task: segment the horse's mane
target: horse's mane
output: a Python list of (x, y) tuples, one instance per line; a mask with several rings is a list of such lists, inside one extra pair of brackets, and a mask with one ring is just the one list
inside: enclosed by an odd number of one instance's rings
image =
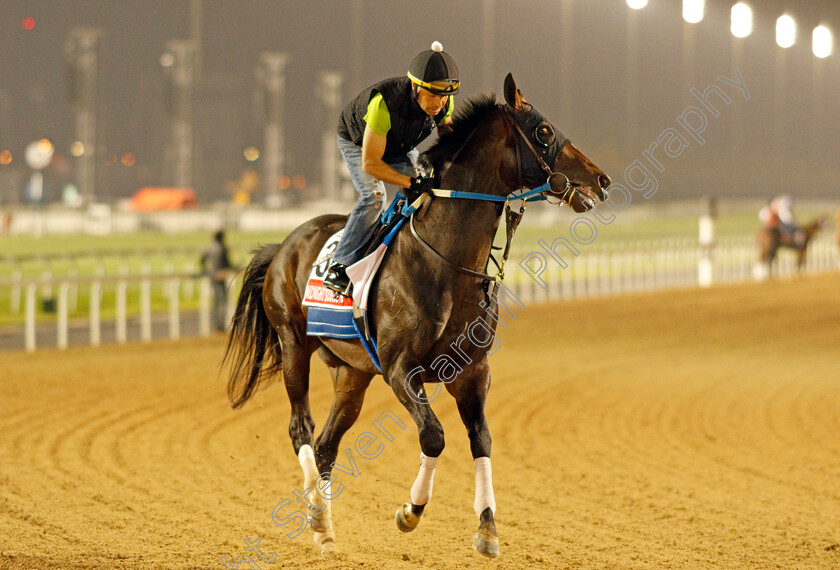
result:
[(446, 131), (441, 133), (439, 138), (422, 156), (423, 161), (435, 168), (436, 173), (442, 172), (446, 163), (452, 160), (454, 156), (464, 145), (475, 130), (497, 107), (496, 96), (492, 94), (483, 94), (472, 97), (459, 106), (454, 114), (452, 123)]

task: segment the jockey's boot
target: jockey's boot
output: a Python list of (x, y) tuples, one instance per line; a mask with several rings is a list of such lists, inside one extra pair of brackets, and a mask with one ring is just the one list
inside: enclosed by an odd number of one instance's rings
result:
[(328, 271), (324, 279), (323, 286), (345, 296), (349, 295), (350, 284), (350, 280), (346, 272), (346, 266), (337, 262), (333, 262)]

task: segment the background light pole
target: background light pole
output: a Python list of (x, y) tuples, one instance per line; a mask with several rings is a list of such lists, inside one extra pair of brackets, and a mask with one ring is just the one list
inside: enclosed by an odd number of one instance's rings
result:
[[(775, 127), (775, 143), (776, 159), (780, 173), (779, 180), (785, 180), (787, 171), (785, 154), (786, 134), (786, 117), (784, 112), (786, 101), (786, 67), (787, 49), (793, 46), (796, 41), (796, 24), (794, 18), (784, 13), (776, 22), (776, 41), (777, 47), (775, 55), (775, 84), (774, 105)], [(785, 190), (780, 187), (780, 191)]]
[(811, 137), (811, 161), (815, 164), (811, 169), (814, 177), (812, 187), (817, 188), (826, 183), (820, 172), (821, 161), (819, 151), (822, 145), (822, 134), (824, 130), (822, 124), (822, 119), (824, 103), (824, 77), (825, 59), (831, 55), (833, 50), (833, 38), (831, 30), (826, 25), (819, 25), (812, 31), (812, 52), (814, 56), (812, 64)]
[(568, 84), (573, 83), (575, 74), (574, 55), (575, 46), (574, 39), (574, 0), (561, 0), (561, 17), (560, 26), (561, 30), (560, 45), (560, 90), (560, 120), (564, 125), (568, 125), (569, 132), (576, 133), (572, 91), (565, 88)]
[(494, 90), (493, 71), (494, 67), (495, 11), (495, 0), (482, 0), (482, 53), (483, 57), (482, 62), (481, 75), (482, 89), (488, 91)]
[(165, 105), (169, 116), (170, 138), (166, 154), (167, 177), (173, 186), (183, 188), (194, 188), (194, 97), (195, 75), (195, 43), (191, 40), (172, 40), (166, 43), (166, 51), (160, 60), (166, 79)]
[(285, 68), (290, 59), (287, 54), (276, 52), (262, 52), (260, 56), (257, 71), (257, 78), (263, 90), (265, 110), (264, 145), (262, 154), (263, 160), (263, 183), (266, 205), (275, 208), (292, 201), (291, 196), (285, 198), (280, 194), (279, 179), (285, 168), (284, 121), (285, 75)]
[(639, 72), (638, 67), (638, 11), (647, 6), (648, 0), (626, 0), (629, 8), (627, 12), (626, 63), (626, 112), (627, 116), (626, 129), (626, 148), (632, 148), (634, 144), (638, 122), (637, 117), (639, 110), (637, 91), (638, 76)]
[(343, 77), (341, 73), (336, 71), (322, 71), (319, 75), (317, 94), (322, 106), (322, 134), (321, 143), (322, 147), (321, 168), (321, 195), (332, 200), (341, 200), (340, 189), (339, 165), (343, 165), (337, 145), (337, 139), (335, 125), (335, 119), (339, 116), (341, 109), (341, 89), (343, 82)]
[(684, 105), (688, 105), (690, 100), (690, 91), (692, 79), (694, 75), (695, 51), (696, 40), (695, 37), (695, 25), (703, 21), (705, 4), (704, 0), (683, 0), (682, 8), (683, 24), (683, 58), (682, 62), (683, 70), (683, 91)]
[[(753, 28), (753, 13), (749, 5), (744, 2), (737, 2), (731, 9), (732, 60), (737, 64), (739, 68), (743, 69), (743, 39), (751, 35)], [(744, 121), (742, 112), (734, 107), (731, 122), (730, 175), (730, 191), (733, 195), (737, 195), (741, 181), (739, 168), (741, 155), (740, 148)]]
[(97, 145), (96, 126), (98, 43), (101, 32), (98, 28), (78, 27), (71, 29), (65, 48), (69, 67), (68, 84), (68, 94), (75, 118), (75, 142), (80, 143), (81, 152), (76, 160), (76, 178), (82, 200), (86, 203), (93, 203), (96, 198), (96, 169)]
[(351, 60), (350, 64), (351, 76), (349, 79), (349, 87), (354, 96), (362, 90), (367, 83), (363, 84), (364, 63), (364, 0), (352, 0), (351, 31)]

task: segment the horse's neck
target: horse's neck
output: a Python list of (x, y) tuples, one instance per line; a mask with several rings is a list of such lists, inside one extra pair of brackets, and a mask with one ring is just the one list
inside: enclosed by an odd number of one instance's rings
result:
[[(422, 234), (443, 256), (469, 270), (485, 271), (483, 264), (487, 261), (495, 234), (500, 222), (499, 203), (487, 201), (455, 198), (435, 198), (427, 208), (420, 221), (426, 232)], [(484, 145), (480, 151), (459, 153), (463, 157), (470, 156), (450, 166), (441, 181), (442, 188), (504, 196), (509, 190), (498, 176), (502, 159), (499, 147), (489, 148), (496, 145)]]

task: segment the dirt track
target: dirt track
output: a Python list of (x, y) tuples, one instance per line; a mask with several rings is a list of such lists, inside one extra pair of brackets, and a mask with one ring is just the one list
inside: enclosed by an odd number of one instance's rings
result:
[[(262, 537), (261, 549), (279, 556), (264, 568), (839, 568), (840, 561), (840, 274), (782, 282), (572, 302), (548, 307), (527, 307), (510, 328), (500, 331), (502, 349), (494, 358), (494, 384), (488, 404), (502, 558), (487, 561), (470, 550), (477, 522), (473, 510), (473, 467), (465, 432), (449, 396), (433, 404), (447, 432), (447, 447), (438, 466), (433, 498), (417, 531), (403, 536), (392, 522), (395, 508), (407, 499), (420, 454), (413, 423), (374, 460), (357, 459), (361, 475), (336, 477), (346, 488), (332, 505), (341, 553), (329, 561), (321, 560), (308, 532), (292, 541), (270, 519), (272, 508), (303, 481), (287, 435), (288, 401), (279, 382), (258, 395), (240, 412), (229, 409), (217, 371), (223, 339), (35, 353), (0, 353), (0, 568), (223, 568), (219, 558), (247, 554), (244, 538)], [(374, 382), (358, 424), (343, 442), (348, 445), (386, 409), (408, 422), (408, 415), (381, 381)], [(325, 368), (314, 365), (312, 401), (316, 422), (323, 422), (332, 395)]]

